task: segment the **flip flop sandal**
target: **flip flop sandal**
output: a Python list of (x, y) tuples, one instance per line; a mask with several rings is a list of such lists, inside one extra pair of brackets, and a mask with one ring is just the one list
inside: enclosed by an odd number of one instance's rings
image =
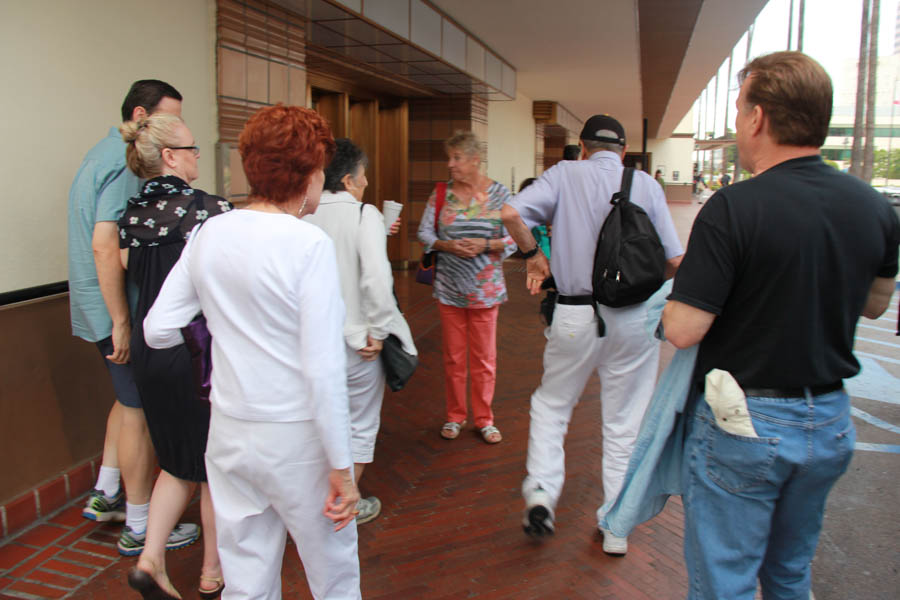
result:
[[(498, 428), (493, 425), (489, 425), (480, 429), (481, 436), (486, 443), (490, 444), (494, 444), (498, 443), (502, 440), (502, 436)], [(492, 439), (489, 438), (495, 434), (496, 434), (496, 438)]]
[(465, 420), (460, 423), (454, 422), (446, 422), (442, 427), (440, 434), (444, 439), (453, 440), (458, 437), (462, 428), (467, 424)]
[(198, 587), (198, 593), (199, 597), (208, 600), (213, 600), (220, 597), (225, 587), (224, 581), (222, 577), (211, 577), (200, 575), (200, 581), (212, 582), (218, 585), (214, 588), (208, 589)]

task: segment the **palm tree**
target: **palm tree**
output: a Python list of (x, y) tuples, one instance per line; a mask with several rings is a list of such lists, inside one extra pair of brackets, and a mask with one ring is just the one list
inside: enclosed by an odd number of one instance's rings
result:
[(871, 182), (873, 175), (876, 109), (875, 105), (876, 95), (876, 78), (878, 63), (878, 48), (877, 44), (878, 34), (880, 0), (872, 0), (871, 18), (869, 28), (868, 82), (867, 82), (866, 105), (865, 132), (866, 136), (863, 157), (862, 179), (867, 182)]
[(866, 79), (868, 63), (867, 59), (869, 22), (869, 12), (870, 0), (863, 0), (858, 69), (856, 102), (851, 154), (850, 173), (861, 177), (862, 165), (862, 151), (863, 127), (865, 104), (865, 95)]

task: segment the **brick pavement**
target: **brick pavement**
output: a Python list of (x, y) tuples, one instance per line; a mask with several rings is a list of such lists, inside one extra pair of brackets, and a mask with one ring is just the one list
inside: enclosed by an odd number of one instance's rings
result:
[[(527, 441), (529, 396), (541, 379), (543, 335), (537, 316), (537, 299), (525, 294), (522, 261), (510, 260), (505, 267), (511, 300), (500, 310), (498, 337), (498, 378), (494, 409), (505, 441), (495, 446), (486, 445), (470, 427), (454, 442), (438, 437), (444, 414), (437, 311), (426, 287), (414, 283), (411, 273), (396, 273), (396, 291), (418, 342), (421, 365), (406, 389), (398, 393), (386, 392), (375, 463), (367, 469), (361, 483), (362, 494), (380, 496), (385, 508), (380, 518), (359, 528), (359, 546), (365, 599), (444, 599), (465, 597), (491, 599), (600, 598), (638, 600), (683, 598), (687, 590), (682, 555), (682, 508), (675, 498), (661, 515), (634, 531), (626, 558), (605, 556), (595, 529), (595, 509), (602, 503), (599, 382), (592, 378), (573, 418), (567, 442), (567, 480), (558, 508), (556, 536), (540, 544), (522, 534), (520, 486), (523, 475)], [(0, 546), (0, 598), (136, 598), (126, 585), (124, 576), (137, 559), (119, 557), (114, 546), (119, 526), (97, 524), (80, 518), (81, 498)], [(167, 554), (170, 577), (185, 598), (195, 598), (202, 548), (197, 545)], [(289, 542), (283, 564), (284, 598), (310, 599), (296, 550)], [(698, 208), (697, 204), (671, 206), (680, 235), (685, 239)], [(188, 509), (184, 520), (199, 522), (199, 508), (196, 500)], [(672, 347), (663, 347), (663, 367), (671, 357)]]

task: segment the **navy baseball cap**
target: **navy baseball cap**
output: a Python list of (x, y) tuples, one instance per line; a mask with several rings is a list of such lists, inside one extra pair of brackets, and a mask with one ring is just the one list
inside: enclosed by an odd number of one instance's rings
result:
[(588, 119), (584, 126), (580, 135), (581, 139), (622, 145), (626, 145), (625, 131), (621, 124), (614, 118), (608, 115), (594, 115)]

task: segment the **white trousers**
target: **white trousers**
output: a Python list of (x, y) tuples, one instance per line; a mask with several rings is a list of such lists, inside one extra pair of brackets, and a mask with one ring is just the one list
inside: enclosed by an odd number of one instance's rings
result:
[(380, 415), (385, 387), (385, 375), (380, 356), (373, 361), (365, 361), (350, 346), (346, 346), (347, 376), (351, 432), (351, 447), (354, 463), (373, 463), (375, 444), (380, 425)]
[(565, 477), (564, 443), (572, 413), (592, 372), (596, 370), (601, 380), (602, 424), (603, 445), (602, 474), (605, 502), (618, 495), (643, 416), (651, 399), (657, 375), (659, 355), (659, 342), (648, 334), (646, 329), (647, 307), (643, 304), (620, 308), (599, 307), (606, 326), (606, 335), (598, 338), (596, 318), (592, 306), (557, 305), (544, 354), (544, 371), (541, 384), (531, 397), (530, 426), (527, 460), (527, 476), (522, 486), (525, 497), (539, 486), (551, 496), (554, 511), (560, 496)]
[(317, 599), (356, 600), (361, 598), (356, 524), (352, 522), (339, 532), (333, 532), (334, 524), (323, 513), (328, 487), (329, 465), (313, 421), (285, 422), (254, 422), (232, 418), (212, 409), (206, 459), (208, 480), (214, 507), (218, 550), (226, 583), (223, 600), (281, 600), (281, 570), (287, 530), (295, 541), (313, 597)]

